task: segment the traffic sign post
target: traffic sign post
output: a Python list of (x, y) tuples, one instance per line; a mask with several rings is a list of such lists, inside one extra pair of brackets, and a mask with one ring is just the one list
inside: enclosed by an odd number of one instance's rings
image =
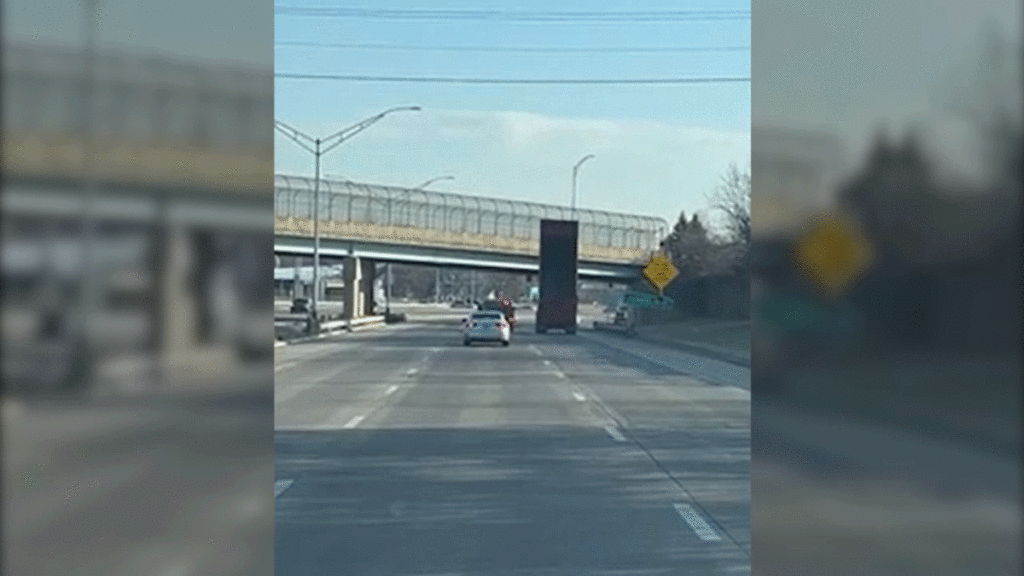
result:
[(822, 218), (811, 226), (798, 242), (795, 255), (797, 262), (814, 282), (832, 298), (837, 298), (843, 295), (870, 266), (872, 258), (870, 244), (855, 228), (850, 222), (835, 214)]
[(642, 272), (645, 278), (658, 290), (659, 296), (661, 296), (665, 287), (671, 283), (679, 274), (678, 270), (675, 267), (666, 257), (660, 254), (656, 254), (644, 268)]

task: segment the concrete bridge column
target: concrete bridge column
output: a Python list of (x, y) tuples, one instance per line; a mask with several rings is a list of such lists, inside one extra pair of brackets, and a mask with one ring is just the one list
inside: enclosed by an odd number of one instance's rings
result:
[(164, 353), (168, 355), (181, 354), (197, 345), (198, 308), (189, 288), (189, 273), (193, 263), (193, 248), (188, 230), (178, 227), (168, 232), (168, 244), (165, 249), (166, 253), (166, 265), (162, 279), (164, 283), (163, 292), (167, 298), (163, 301)]
[(360, 316), (368, 316), (373, 314), (374, 302), (374, 290), (375, 270), (376, 264), (373, 260), (363, 259), (360, 261), (361, 273), (361, 279), (359, 285), (359, 293), (360, 305), (358, 308)]
[(171, 380), (213, 379), (235, 368), (237, 356), (227, 343), (214, 341), (202, 334), (204, 321), (211, 322), (211, 318), (205, 318), (200, 299), (209, 298), (209, 294), (201, 292), (196, 284), (198, 257), (197, 243), (205, 240), (187, 225), (172, 225), (167, 232), (167, 243), (164, 249), (164, 266), (161, 281), (163, 285), (161, 292), (164, 298), (162, 304), (162, 349), (158, 354), (161, 360), (162, 377)]
[(344, 278), (343, 299), (345, 307), (345, 319), (355, 319), (367, 316), (372, 311), (374, 270), (374, 263), (369, 260), (364, 260), (357, 257), (345, 257), (344, 262)]

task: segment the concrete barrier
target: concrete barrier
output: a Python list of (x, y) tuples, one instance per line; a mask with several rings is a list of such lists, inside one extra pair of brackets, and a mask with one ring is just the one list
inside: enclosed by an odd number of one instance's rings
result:
[(337, 320), (322, 322), (320, 326), (320, 333), (312, 336), (308, 336), (304, 333), (294, 333), (290, 337), (281, 335), (282, 331), (275, 330), (278, 334), (278, 341), (274, 347), (284, 346), (290, 343), (298, 343), (310, 341), (320, 338), (329, 334), (347, 330), (358, 331), (385, 325), (385, 316), (370, 316), (351, 320)]
[[(375, 316), (353, 319), (351, 322), (353, 330), (358, 329), (378, 326), (385, 324), (385, 316), (381, 315), (382, 316)], [(348, 321), (342, 321), (343, 323)]]
[(635, 327), (629, 325), (610, 323), (609, 322), (595, 321), (594, 324), (594, 329), (598, 331), (604, 331), (615, 332), (630, 335), (635, 335)]

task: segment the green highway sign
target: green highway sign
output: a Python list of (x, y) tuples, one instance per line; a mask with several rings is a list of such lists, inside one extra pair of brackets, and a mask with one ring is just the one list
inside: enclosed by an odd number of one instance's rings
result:
[(755, 313), (758, 319), (782, 331), (819, 334), (830, 333), (839, 336), (852, 336), (864, 333), (864, 316), (856, 307), (847, 303), (833, 303), (819, 302), (809, 298), (797, 295), (780, 295), (767, 297), (755, 304)]
[(675, 302), (670, 298), (655, 294), (642, 292), (628, 292), (623, 297), (623, 303), (632, 306), (639, 308), (671, 308)]

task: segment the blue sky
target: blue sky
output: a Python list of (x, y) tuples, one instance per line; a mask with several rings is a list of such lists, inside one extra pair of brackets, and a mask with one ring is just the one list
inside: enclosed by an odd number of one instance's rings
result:
[[(325, 157), (325, 171), (363, 180), (414, 186), (437, 175), (455, 175), (458, 180), (438, 182), (435, 189), (568, 203), (572, 164), (585, 153), (599, 154), (580, 171), (581, 206), (648, 214), (674, 219), (679, 210), (698, 208), (728, 161), (749, 162), (748, 130), (751, 114), (750, 85), (640, 86), (480, 86), (281, 81), (277, 82), (278, 117), (310, 132), (330, 133), (390, 106), (413, 103), (426, 107), (423, 113), (388, 118)], [(274, 53), (266, 35), (273, 29), (278, 41), (314, 41), (340, 43), (533, 45), (538, 46), (750, 46), (750, 21), (644, 24), (542, 24), (382, 21), (274, 17), (271, 1), (236, 0), (157, 2), (130, 0), (102, 0), (99, 43), (183, 57), (276, 66), (280, 71), (502, 77), (596, 77), (724, 74), (748, 76), (751, 55), (734, 53), (614, 54), (515, 54), (369, 51), (280, 46)], [(968, 173), (978, 163), (945, 104), (953, 89), (966, 82), (987, 25), (1020, 42), (1023, 5), (1017, 0), (966, 3), (955, 0), (898, 0), (874, 3), (791, 0), (783, 4), (753, 7), (754, 116), (759, 124), (817, 128), (836, 135), (847, 147), (852, 164), (858, 162), (880, 122), (897, 134), (916, 121), (934, 126), (930, 141), (945, 164)], [(80, 3), (63, 0), (14, 0), (3, 4), (2, 32), (6, 40), (31, 40), (76, 46), (81, 42)], [(517, 3), (515, 10), (612, 10), (749, 9), (749, 4), (679, 4), (651, 2), (636, 7), (583, 1), (552, 6), (539, 2)], [(276, 136), (279, 170), (310, 174), (313, 163), (288, 141)], [(444, 4), (443, 8), (485, 8), (502, 4), (480, 1)], [(389, 2), (386, 7), (432, 8), (431, 4)], [(285, 5), (308, 6), (322, 0), (276, 0)]]
[[(439, 175), (455, 176), (432, 187), (436, 190), (569, 205), (572, 165), (585, 154), (597, 155), (581, 169), (578, 182), (580, 207), (653, 215), (673, 221), (682, 209), (690, 212), (705, 207), (705, 197), (731, 162), (749, 166), (750, 83), (679, 85), (586, 86), (574, 85), (489, 85), (376, 83), (276, 79), (276, 117), (312, 135), (327, 135), (392, 106), (421, 105), (423, 112), (393, 114), (324, 156), (323, 172), (361, 181), (412, 186)], [(376, 20), (303, 17), (278, 14), (275, 19), (275, 67), (278, 72), (387, 76), (499, 78), (577, 78), (750, 77), (750, 51), (622, 54), (618, 53), (528, 53), (399, 51), (284, 45), (291, 42), (432, 46), (627, 47), (713, 47), (750, 45), (750, 19), (691, 22), (599, 23), (588, 22), (552, 23), (466, 21)], [(516, 3), (514, 11), (655, 11), (683, 9), (675, 2), (650, 2), (625, 8), (614, 2), (564, 2), (557, 5), (537, 1)], [(275, 146), (277, 172), (311, 174), (312, 157), (279, 134)], [(360, 3), (360, 8), (461, 9), (501, 9), (502, 4), (474, 3), (425, 4), (421, 2)], [(684, 6), (686, 10), (750, 10), (749, 2), (708, 2)], [(277, 0), (283, 6), (343, 6), (315, 0)]]

